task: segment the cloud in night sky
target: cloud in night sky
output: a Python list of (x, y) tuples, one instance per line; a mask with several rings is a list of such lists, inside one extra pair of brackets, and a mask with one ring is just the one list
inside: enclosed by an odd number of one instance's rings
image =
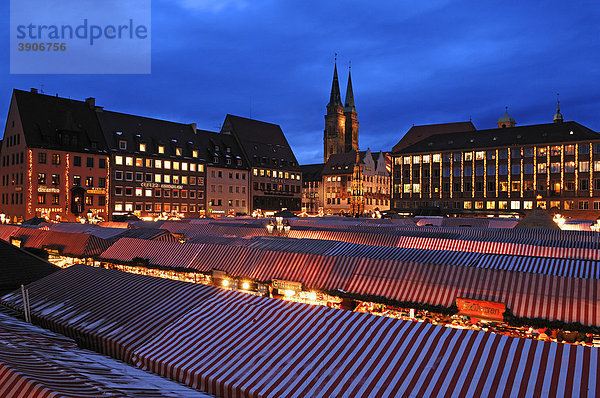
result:
[[(42, 87), (46, 93), (81, 99), (92, 96), (107, 109), (188, 123), (196, 122), (201, 129), (218, 130), (227, 112), (280, 124), (301, 163), (321, 162), (325, 106), (329, 99), (333, 69), (333, 54), (337, 52), (342, 95), (345, 95), (348, 65), (351, 60), (354, 92), (360, 125), (359, 140), (360, 149), (389, 150), (413, 124), (421, 124), (472, 120), (478, 128), (492, 128), (506, 106), (520, 125), (552, 121), (556, 106), (556, 93), (560, 92), (562, 112), (566, 120), (575, 120), (595, 130), (600, 130), (600, 27), (597, 23), (600, 7), (597, 2), (508, 2), (504, 1), (368, 2), (360, 1), (326, 2), (318, 1), (154, 0), (152, 6), (152, 75), (8, 75), (8, 58), (0, 64), (0, 117), (6, 117), (12, 88)], [(4, 54), (8, 54), (8, 25), (7, 21), (0, 42)], [(8, 13), (8, 2), (3, 2), (0, 11)]]

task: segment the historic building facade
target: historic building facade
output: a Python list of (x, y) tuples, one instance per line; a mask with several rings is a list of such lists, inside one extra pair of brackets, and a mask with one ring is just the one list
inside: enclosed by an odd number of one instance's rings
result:
[(232, 115), (227, 115), (221, 130), (221, 134), (230, 134), (236, 139), (248, 162), (250, 171), (249, 200), (249, 213), (257, 210), (266, 211), (278, 211), (285, 209), (292, 211), (301, 211), (301, 193), (302, 179), (300, 167), (291, 148), (288, 143), (282, 130), (278, 125)]
[[(364, 212), (372, 213), (378, 210), (386, 210), (390, 208), (390, 175), (387, 169), (386, 155), (382, 152), (373, 154), (368, 150), (359, 152), (358, 163), (356, 152), (332, 155), (323, 167), (322, 176), (324, 195), (323, 204), (325, 214), (354, 214), (354, 210), (358, 207), (360, 215)], [(360, 182), (354, 180), (359, 178)]]
[(517, 127), (514, 119), (506, 112), (498, 121), (498, 129), (456, 131), (456, 123), (451, 126), (437, 125), (433, 128), (417, 129), (429, 131), (421, 140), (402, 139), (409, 145), (397, 145), (392, 153), (393, 199), (393, 208), (412, 212), (423, 207), (437, 206), (450, 213), (490, 215), (524, 214), (538, 207), (560, 213), (567, 217), (574, 217), (594, 219), (600, 216), (600, 134), (576, 122), (564, 122), (558, 106), (553, 123), (523, 126)]
[(14, 90), (0, 151), (0, 213), (12, 221), (25, 220), (36, 216), (73, 221), (93, 215), (109, 220), (132, 214), (143, 218), (249, 214), (255, 209), (279, 211), (283, 208), (299, 212), (301, 205), (301, 171), (294, 155), (278, 125), (227, 115), (221, 133), (198, 130), (195, 124), (185, 124), (109, 111), (97, 106), (93, 97), (80, 101), (41, 94), (34, 89), (30, 92)]
[(1, 161), (0, 210), (12, 222), (25, 220), (36, 216), (71, 221), (90, 213), (106, 218), (109, 211), (108, 188), (109, 158), (102, 134), (95, 117), (93, 100), (76, 101), (39, 94), (33, 88), (30, 92), (14, 90), (10, 104), (0, 157)]

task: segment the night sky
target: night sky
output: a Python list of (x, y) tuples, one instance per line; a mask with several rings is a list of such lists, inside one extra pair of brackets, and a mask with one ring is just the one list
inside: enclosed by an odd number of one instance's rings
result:
[(351, 60), (354, 92), (360, 125), (359, 144), (361, 149), (389, 150), (412, 125), (472, 120), (478, 129), (492, 128), (506, 106), (519, 125), (551, 122), (556, 108), (556, 93), (560, 92), (561, 110), (565, 120), (574, 120), (595, 130), (600, 131), (600, 3), (596, 1), (567, 2), (563, 1), (434, 1), (430, 2), (237, 0), (152, 0), (152, 73), (148, 75), (9, 75), (9, 56), (8, 1), (1, 2), (0, 12), (5, 18), (0, 40), (0, 49), (5, 58), (0, 64), (0, 117), (5, 121), (12, 89), (36, 87), (48, 94), (81, 99), (92, 96), (106, 109), (187, 123), (196, 122), (201, 129), (218, 130), (228, 113), (280, 124), (301, 164), (322, 162), (325, 105), (329, 101), (334, 57), (337, 51), (342, 97), (345, 96), (348, 66)]

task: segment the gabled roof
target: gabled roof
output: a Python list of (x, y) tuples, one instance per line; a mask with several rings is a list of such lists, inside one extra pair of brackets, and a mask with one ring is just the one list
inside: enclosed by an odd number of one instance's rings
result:
[[(182, 148), (182, 157), (192, 157), (192, 150), (199, 148), (194, 129), (191, 125), (127, 114), (103, 110), (97, 114), (109, 149), (114, 152), (120, 151), (118, 143), (122, 140), (127, 141), (127, 153), (136, 153), (157, 154), (159, 145), (164, 146), (165, 150), (164, 157), (177, 157), (175, 148)], [(146, 152), (139, 152), (139, 143), (146, 143)]]
[[(243, 152), (235, 137), (229, 134), (205, 131), (199, 131), (196, 137), (202, 149), (201, 157), (205, 159), (208, 166), (248, 170), (248, 165)], [(231, 159), (231, 164), (227, 164), (227, 159)], [(238, 167), (238, 160), (242, 162)], [(215, 162), (216, 157), (219, 161)], [(229, 147), (229, 153), (227, 150)]]
[(488, 148), (522, 145), (527, 145), (583, 141), (590, 140), (600, 140), (600, 134), (576, 122), (569, 122), (540, 124), (506, 128), (502, 128), (434, 135), (399, 151), (396, 153), (415, 153), (437, 151), (443, 151), (459, 149)]
[(443, 134), (468, 131), (475, 131), (476, 129), (472, 122), (468, 121), (469, 122), (459, 122), (413, 126), (407, 132), (397, 144), (393, 147), (392, 152), (397, 152), (430, 136), (437, 134)]
[(224, 134), (231, 133), (236, 137), (248, 159), (251, 166), (275, 168), (296, 171), (300, 171), (300, 168), (293, 152), (282, 130), (279, 125), (227, 114), (220, 133)]
[[(351, 152), (344, 153), (332, 154), (324, 165), (322, 173), (324, 175), (352, 174), (354, 166), (356, 162), (356, 151), (349, 151)], [(367, 151), (360, 151), (359, 154), (360, 163), (364, 163), (365, 158)], [(380, 153), (370, 153), (372, 158), (376, 163)]]
[(103, 135), (95, 113), (94, 107), (86, 102), (14, 89), (12, 98), (16, 101), (25, 136), (27, 147), (67, 150), (77, 152), (106, 152), (106, 147)]
[(318, 164), (310, 164), (301, 166), (302, 176), (303, 181), (306, 182), (321, 181), (324, 165), (326, 164), (320, 163)]

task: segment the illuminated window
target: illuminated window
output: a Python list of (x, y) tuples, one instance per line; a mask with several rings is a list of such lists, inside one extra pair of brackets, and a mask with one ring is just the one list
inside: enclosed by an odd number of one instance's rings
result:
[(470, 201), (466, 201), (463, 203), (464, 209), (471, 209), (472, 207), (472, 202)]
[(133, 210), (133, 204), (131, 203), (126, 203), (125, 206), (125, 211), (130, 212), (134, 211)]
[(506, 201), (499, 201), (498, 204), (498, 208), (504, 210), (508, 209), (508, 202)]
[(573, 145), (566, 145), (564, 148), (564, 154), (567, 155), (574, 155), (575, 151), (575, 146)]
[(146, 144), (144, 143), (140, 143), (139, 146), (139, 151), (144, 152), (146, 151)]
[(521, 182), (519, 181), (512, 181), (511, 183), (511, 187), (513, 192), (519, 192), (521, 187)]
[(542, 157), (546, 156), (547, 152), (547, 148), (545, 147), (538, 147), (537, 150), (537, 156)]
[(432, 160), (434, 163), (438, 163), (441, 162), (441, 154), (433, 154), (432, 159)]
[(422, 160), (423, 163), (430, 163), (430, 155), (423, 155)]
[(476, 152), (475, 153), (475, 159), (478, 160), (483, 160), (485, 156), (485, 151), (478, 151)]
[(553, 173), (559, 173), (561, 172), (560, 167), (560, 162), (552, 162), (550, 166), (550, 172)]
[(186, 171), (188, 170), (188, 163), (186, 162), (182, 162), (181, 165), (181, 170)]
[(182, 154), (182, 148), (178, 147), (177, 149), (176, 147), (176, 154), (177, 156), (181, 156)]
[(165, 148), (163, 145), (159, 145), (161, 146), (158, 146), (158, 153), (160, 154), (164, 154)]
[(550, 207), (553, 208), (560, 209), (560, 203), (562, 202), (558, 201), (550, 201)]
[(143, 189), (141, 188), (136, 188), (135, 191), (135, 196), (142, 196), (143, 192)]
[(198, 150), (193, 150), (192, 153), (192, 157), (197, 158), (198, 156)]
[(114, 207), (115, 211), (121, 211), (123, 210), (123, 206), (122, 203), (115, 203), (115, 206)]
[(133, 166), (133, 158), (131, 157), (126, 157), (126, 165), (129, 166)]
[(188, 177), (186, 176), (181, 176), (181, 183), (183, 184), (187, 184), (188, 182)]
[(523, 209), (527, 210), (531, 210), (533, 207), (533, 201), (524, 201), (523, 204)]
[(143, 167), (144, 163), (143, 159), (141, 158), (136, 158), (136, 159), (135, 163), (136, 167)]
[(465, 152), (464, 155), (464, 160), (467, 161), (472, 161), (473, 157), (473, 153), (471, 152)]
[(421, 157), (418, 155), (414, 156), (413, 157), (413, 164), (419, 164), (420, 162)]
[(173, 162), (173, 169), (175, 170), (179, 170), (180, 166), (180, 163), (178, 162)]
[(155, 173), (154, 178), (155, 183), (161, 183), (162, 181), (162, 175), (160, 174), (156, 174)]
[(204, 166), (203, 164), (199, 164), (198, 167), (198, 172), (203, 172), (204, 170)]
[(589, 162), (587, 161), (581, 161), (583, 162), (579, 162), (579, 171), (582, 172), (589, 172)]
[(145, 196), (148, 197), (152, 197), (152, 189), (145, 189)]
[(165, 176), (164, 174), (163, 181), (163, 182), (167, 184), (171, 182), (170, 181), (171, 176), (167, 174)]
[(115, 164), (118, 165), (123, 165), (123, 156), (115, 156)]
[(266, 170), (262, 169), (260, 171), (260, 176), (265, 176), (265, 171)]
[(516, 210), (520, 209), (520, 201), (511, 201), (511, 209)]
[(410, 193), (411, 191), (411, 184), (404, 184), (404, 188), (403, 192), (406, 193)]
[(171, 169), (171, 161), (165, 160), (163, 163), (163, 167), (166, 169)]
[(488, 210), (492, 210), (495, 209), (496, 202), (494, 201), (487, 201), (486, 203), (486, 207)]
[(538, 163), (537, 166), (537, 173), (545, 174), (547, 171), (547, 167), (546, 163)]
[(412, 187), (414, 193), (420, 193), (421, 191), (421, 189), (420, 184), (413, 184)]
[[(550, 149), (550, 155), (553, 156), (560, 156), (561, 154), (561, 147), (559, 146), (551, 146)], [(524, 204), (524, 209), (525, 207), (525, 202)]]
[(410, 156), (406, 156), (403, 158), (404, 164), (409, 165), (411, 162), (411, 158)]
[(155, 160), (155, 168), (162, 168), (162, 161), (160, 160)]
[(567, 173), (573, 173), (575, 170), (575, 162), (573, 161), (569, 161), (564, 163), (564, 171)]
[(190, 171), (195, 172), (196, 170), (196, 164), (194, 163), (190, 163), (189, 168), (190, 166)]

